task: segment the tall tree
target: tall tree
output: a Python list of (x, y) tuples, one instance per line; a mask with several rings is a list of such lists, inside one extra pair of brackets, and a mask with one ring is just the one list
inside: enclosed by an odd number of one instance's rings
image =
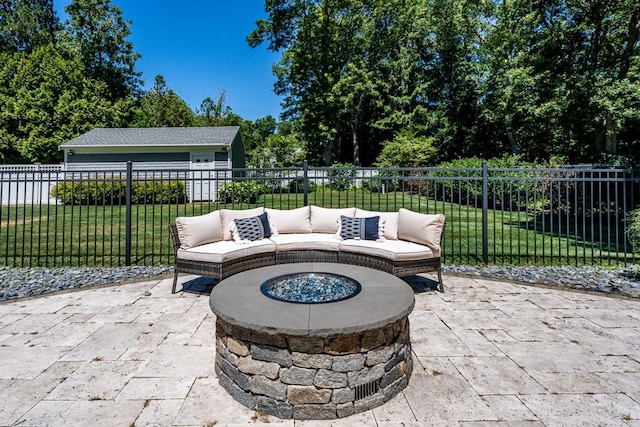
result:
[(552, 155), (561, 156), (572, 162), (604, 160), (607, 156), (599, 153), (623, 153), (639, 160), (637, 132), (628, 132), (629, 126), (637, 130), (638, 123), (637, 104), (640, 98), (639, 61), (640, 4), (632, 0), (609, 1), (603, 0), (570, 2), (563, 0), (533, 3), (525, 0), (505, 0), (497, 5), (497, 19), (486, 46), (490, 52), (492, 73), (487, 88), (487, 107), (497, 127), (504, 129), (514, 150), (531, 158), (548, 158)]
[(135, 127), (179, 127), (192, 126), (194, 122), (194, 116), (193, 112), (182, 98), (181, 98), (171, 89), (167, 85), (166, 81), (162, 75), (156, 75), (154, 86), (142, 96), (139, 107), (136, 110), (134, 119), (130, 126)]
[(223, 90), (219, 95), (216, 102), (212, 98), (208, 97), (203, 100), (200, 106), (196, 120), (198, 126), (223, 126), (228, 124), (228, 120), (232, 113), (231, 108), (227, 105), (225, 105), (226, 94)]
[(439, 149), (445, 159), (472, 157), (485, 148), (485, 139), (480, 126), (482, 118), (480, 84), (482, 76), (482, 55), (483, 35), (487, 33), (488, 25), (492, 18), (491, 3), (483, 0), (430, 0), (429, 5), (430, 15), (429, 24), (432, 33), (427, 36), (433, 51), (433, 56), (429, 68), (425, 73), (430, 84), (426, 89), (427, 97), (444, 118), (447, 124), (447, 136), (438, 141)]
[(276, 93), (284, 96), (284, 118), (288, 119), (295, 118), (300, 120), (305, 139), (309, 142), (309, 150), (315, 161), (329, 163), (339, 155), (340, 126), (336, 118), (337, 112), (336, 105), (328, 96), (340, 72), (345, 65), (345, 56), (349, 50), (350, 40), (343, 36), (339, 22), (349, 4), (349, 0), (304, 0), (300, 1), (273, 0), (265, 2), (265, 7), (269, 15), (269, 19), (256, 21), (257, 27), (248, 37), (249, 44), (254, 47), (264, 42), (268, 42), (268, 48), (275, 51), (284, 50), (281, 61), (274, 67), (277, 78)]
[(72, 0), (71, 4), (65, 8), (69, 18), (67, 29), (87, 71), (91, 77), (106, 82), (110, 90), (110, 99), (120, 99), (137, 93), (140, 85), (140, 73), (136, 72), (134, 68), (137, 60), (141, 55), (135, 51), (132, 43), (127, 39), (131, 33), (131, 21), (124, 20), (121, 10), (109, 0)]
[(336, 160), (371, 164), (379, 152), (383, 141), (391, 140), (410, 123), (413, 131), (435, 140), (435, 144), (445, 153), (461, 155), (472, 150), (478, 134), (474, 124), (480, 115), (478, 107), (480, 98), (474, 64), (479, 56), (480, 36), (488, 19), (484, 16), (486, 4), (475, 1), (433, 0), (337, 0), (299, 1), (273, 0), (267, 3), (268, 20), (257, 21), (257, 29), (247, 38), (251, 46), (266, 42), (271, 50), (283, 50), (282, 58), (275, 70), (277, 78), (276, 91), (285, 97), (285, 114), (301, 121), (302, 136), (308, 141), (308, 152), (318, 161), (321, 157), (326, 164)]
[(18, 52), (30, 50), (36, 46), (55, 42), (55, 33), (59, 28), (60, 24), (53, 8), (53, 0), (1, 0), (0, 5), (0, 52)]
[(38, 47), (28, 54), (22, 53), (0, 54), (0, 144), (5, 161), (20, 161), (52, 163), (61, 161), (61, 154), (58, 150), (58, 145), (95, 127), (119, 127), (125, 125), (131, 107), (130, 100), (124, 99), (113, 102), (108, 99), (108, 89), (105, 83), (88, 77), (83, 74), (83, 67), (79, 60), (69, 60), (62, 56), (52, 44)]
[(246, 151), (250, 152), (257, 147), (266, 143), (268, 137), (274, 134), (278, 126), (276, 119), (269, 115), (258, 119), (253, 122), (247, 120), (240, 124), (243, 141)]

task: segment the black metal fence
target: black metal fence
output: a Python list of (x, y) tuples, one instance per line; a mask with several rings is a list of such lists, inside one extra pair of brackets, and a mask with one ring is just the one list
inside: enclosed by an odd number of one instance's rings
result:
[(15, 267), (107, 266), (171, 264), (173, 254), (166, 226), (178, 216), (198, 215), (222, 208), (240, 209), (258, 206), (291, 209), (311, 204), (327, 207), (357, 207), (374, 211), (395, 211), (402, 207), (423, 213), (444, 213), (447, 221), (443, 243), (444, 262), (450, 264), (547, 264), (570, 265), (625, 265), (639, 263), (640, 248), (633, 248), (627, 235), (627, 213), (640, 206), (640, 171), (635, 169), (566, 168), (558, 169), (491, 169), (485, 166), (475, 169), (406, 168), (392, 169), (355, 168), (310, 168), (305, 164), (298, 168), (211, 170), (152, 170), (128, 163), (125, 169), (109, 171), (63, 171), (61, 167), (43, 167), (0, 169), (0, 265)]

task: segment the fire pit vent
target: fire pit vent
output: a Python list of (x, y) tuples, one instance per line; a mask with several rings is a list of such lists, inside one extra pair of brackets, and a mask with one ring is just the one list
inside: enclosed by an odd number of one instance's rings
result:
[(355, 387), (355, 401), (360, 400), (372, 395), (378, 392), (380, 387), (380, 380), (379, 379), (363, 384), (359, 385)]

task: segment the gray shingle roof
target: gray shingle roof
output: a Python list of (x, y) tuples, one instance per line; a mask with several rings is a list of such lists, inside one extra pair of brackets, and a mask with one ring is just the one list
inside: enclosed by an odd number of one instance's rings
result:
[(198, 127), (132, 128), (97, 128), (90, 131), (61, 145), (60, 149), (69, 148), (102, 146), (100, 147), (117, 146), (182, 146), (207, 145), (230, 146), (233, 140), (240, 130), (239, 126), (223, 126), (221, 127)]

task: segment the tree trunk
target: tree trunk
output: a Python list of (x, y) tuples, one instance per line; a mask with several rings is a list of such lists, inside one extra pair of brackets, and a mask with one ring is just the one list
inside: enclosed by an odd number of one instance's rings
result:
[(618, 80), (626, 79), (633, 56), (634, 49), (640, 38), (640, 6), (636, 6), (630, 18), (628, 29), (628, 38), (621, 60), (621, 65), (618, 76)]
[(519, 154), (519, 149), (518, 144), (513, 134), (512, 128), (511, 127), (507, 127), (506, 132), (507, 132), (507, 136), (511, 146), (513, 154)]
[(617, 139), (616, 130), (615, 126), (614, 121), (610, 114), (607, 114), (605, 121), (605, 150), (610, 153), (615, 154), (617, 150)]
[(357, 133), (355, 130), (352, 132), (353, 152), (353, 164), (357, 166), (361, 165), (360, 164), (360, 150), (359, 143), (357, 135)]

